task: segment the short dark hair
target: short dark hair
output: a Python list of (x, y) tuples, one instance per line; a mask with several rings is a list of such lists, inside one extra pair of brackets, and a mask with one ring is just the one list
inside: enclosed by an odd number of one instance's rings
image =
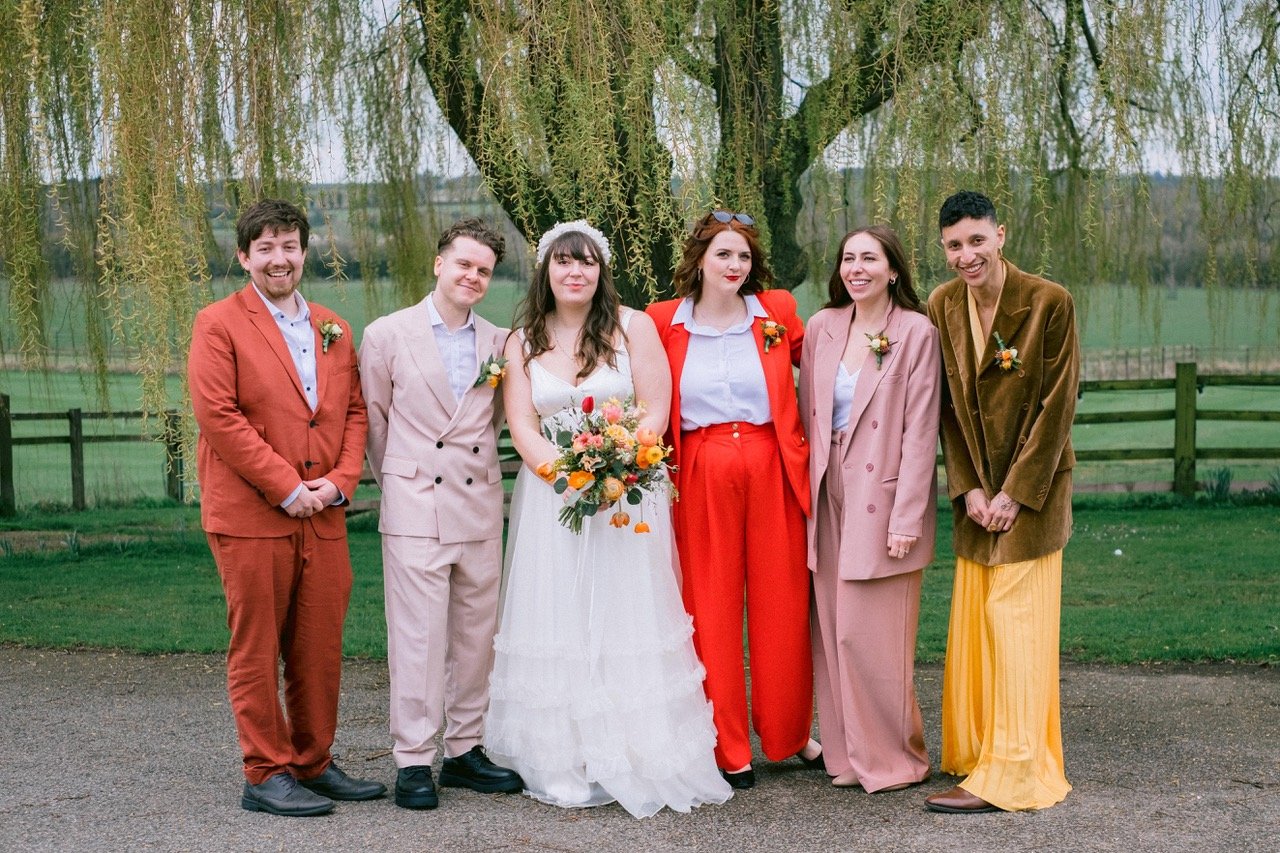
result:
[(263, 199), (252, 204), (241, 212), (236, 221), (237, 246), (240, 252), (248, 253), (251, 243), (262, 235), (268, 229), (278, 233), (298, 230), (301, 247), (305, 250), (308, 244), (310, 226), (305, 212), (298, 206), (282, 199)]
[(989, 220), (994, 225), (998, 225), (997, 213), (994, 203), (984, 194), (970, 190), (961, 190), (948, 197), (941, 206), (939, 214), (939, 230), (946, 228), (966, 218)]
[(495, 253), (495, 264), (502, 261), (505, 253), (505, 240), (501, 232), (491, 226), (485, 221), (477, 217), (465, 217), (454, 222), (440, 235), (437, 245), (437, 254), (441, 253), (460, 237), (468, 237), (490, 248)]
[(746, 279), (738, 289), (738, 293), (744, 295), (760, 293), (772, 285), (774, 278), (759, 242), (759, 233), (755, 225), (746, 225), (740, 219), (732, 218), (727, 222), (718, 221), (713, 210), (700, 219), (693, 227), (683, 245), (681, 258), (673, 276), (673, 284), (676, 295), (681, 298), (692, 296), (695, 303), (701, 299), (702, 279), (700, 273), (700, 264), (714, 237), (725, 231), (732, 231), (742, 236), (746, 242), (751, 253), (752, 268)]

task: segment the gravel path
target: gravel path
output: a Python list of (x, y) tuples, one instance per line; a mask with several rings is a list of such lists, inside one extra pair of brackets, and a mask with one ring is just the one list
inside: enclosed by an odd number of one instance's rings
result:
[[(907, 792), (875, 795), (832, 789), (820, 773), (803, 769), (799, 762), (757, 763), (760, 784), (724, 805), (637, 821), (616, 806), (570, 812), (524, 798), (444, 789), (438, 811), (410, 813), (388, 800), (342, 804), (327, 818), (291, 819), (246, 812), (239, 807), (239, 758), (220, 657), (187, 655), (152, 657), (97, 651), (72, 652), (0, 647), (0, 848), (4, 850), (138, 851), (399, 850), (452, 851), (521, 850), (586, 851), (694, 850), (725, 851), (927, 850), (1280, 851), (1280, 670), (1254, 666), (1107, 667), (1063, 665), (1062, 688), (1067, 770), (1075, 789), (1060, 806), (1034, 813), (946, 816), (924, 812), (922, 797), (954, 783), (943, 775)], [(346, 770), (390, 783), (394, 777), (386, 720), (386, 668), (383, 662), (348, 661), (336, 752)], [(917, 673), (930, 754), (937, 760), (941, 668), (929, 665)]]

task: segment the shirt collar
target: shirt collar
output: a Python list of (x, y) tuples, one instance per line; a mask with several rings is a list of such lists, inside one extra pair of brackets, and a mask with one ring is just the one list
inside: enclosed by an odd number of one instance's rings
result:
[(693, 312), (694, 302), (692, 296), (685, 297), (678, 306), (671, 320), (671, 325), (685, 325), (687, 330), (694, 333), (717, 335), (735, 333), (742, 331), (751, 326), (756, 318), (769, 316), (756, 294), (746, 294), (744, 298), (747, 310), (747, 317), (743, 322), (721, 332), (699, 324), (693, 319)]
[[(432, 326), (443, 326), (446, 332), (452, 333), (434, 305), (434, 291), (426, 298), (430, 322)], [(474, 311), (469, 310), (467, 320), (454, 332), (474, 326)]]
[(297, 315), (292, 318), (287, 317), (282, 310), (273, 303), (251, 282), (252, 287), (264, 304), (273, 318), (282, 318), (291, 323), (301, 321), (310, 322), (310, 310), (309, 305), (299, 291), (295, 290), (293, 294), (298, 311)]

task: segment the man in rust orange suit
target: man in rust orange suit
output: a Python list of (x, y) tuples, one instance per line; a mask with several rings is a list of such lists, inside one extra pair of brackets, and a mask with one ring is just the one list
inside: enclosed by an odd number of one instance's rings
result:
[[(365, 800), (385, 794), (383, 784), (350, 778), (333, 763), (330, 751), (336, 729), (343, 625), (352, 581), (343, 507), (355, 492), (361, 471), (367, 424), (350, 327), (330, 310), (306, 302), (297, 291), (304, 265), (310, 225), (303, 211), (286, 201), (263, 200), (248, 207), (237, 220), (237, 258), (251, 280), (245, 288), (201, 310), (196, 317), (188, 367), (194, 412), (199, 429), (198, 460), (202, 521), (226, 596), (230, 641), (227, 658), (229, 695), (243, 753), (245, 781), (241, 803), (244, 809), (296, 817), (331, 812), (334, 800)], [(279, 701), (278, 661), (284, 660), (284, 708)]]

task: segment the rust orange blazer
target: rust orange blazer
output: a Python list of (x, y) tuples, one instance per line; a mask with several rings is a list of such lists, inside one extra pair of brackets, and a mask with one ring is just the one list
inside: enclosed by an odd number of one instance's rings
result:
[[(804, 336), (803, 324), (798, 315), (796, 299), (788, 291), (772, 290), (756, 294), (767, 313), (767, 318), (755, 318), (753, 334), (764, 371), (773, 422), (787, 479), (798, 504), (807, 516), (810, 512), (809, 447), (801, 424), (795, 391), (796, 383), (793, 366), (799, 366)], [(682, 299), (673, 299), (652, 304), (645, 310), (655, 322), (667, 354), (673, 379), (671, 406), (667, 440), (674, 449), (674, 461), (678, 467), (680, 460), (681, 431), (680, 383), (689, 343), (689, 334), (683, 325), (672, 326), (671, 321)], [(765, 319), (772, 319), (787, 328), (782, 343), (765, 351), (762, 326)], [(679, 468), (672, 474), (675, 485), (680, 489)]]
[[(362, 470), (368, 416), (361, 392), (351, 328), (328, 308), (309, 302), (316, 347), (318, 408), (312, 412), (281, 331), (251, 284), (200, 311), (196, 317), (188, 366), (192, 403), (199, 429), (198, 454), (202, 525), (206, 532), (249, 538), (285, 537), (298, 529), (299, 521), (287, 515), (279, 505), (304, 480), (326, 477), (349, 498), (354, 495)], [(308, 519), (321, 539), (345, 536), (344, 508), (330, 507)], [(322, 352), (319, 326), (329, 318), (338, 321), (345, 333)]]

